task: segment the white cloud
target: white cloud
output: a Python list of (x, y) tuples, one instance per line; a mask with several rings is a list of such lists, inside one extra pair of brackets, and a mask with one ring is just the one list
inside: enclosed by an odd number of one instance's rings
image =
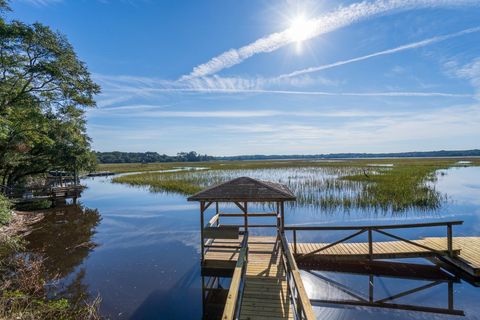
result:
[[(274, 153), (283, 150), (293, 150), (294, 147), (302, 152), (338, 152), (363, 152), (374, 151), (377, 146), (384, 151), (399, 151), (400, 143), (405, 142), (407, 146), (404, 150), (425, 149), (417, 146), (428, 145), (428, 148), (437, 148), (433, 144), (437, 143), (440, 148), (472, 148), (472, 140), (465, 137), (476, 137), (480, 135), (480, 105), (456, 106), (427, 112), (413, 113), (407, 116), (399, 115), (386, 116), (377, 118), (363, 118), (345, 121), (330, 126), (328, 122), (316, 125), (308, 124), (301, 124), (290, 121), (280, 124), (249, 123), (248, 125), (223, 125), (221, 131), (246, 135), (242, 145), (237, 145), (238, 149), (245, 148), (248, 153), (248, 148), (260, 150), (264, 149), (266, 153)], [(275, 146), (279, 146), (280, 150), (274, 150)]]
[[(363, 1), (346, 7), (341, 7), (335, 11), (311, 20), (307, 23), (311, 26), (311, 31), (305, 38), (305, 40), (316, 37), (371, 17), (398, 11), (429, 7), (454, 6), (473, 4), (479, 4), (479, 0), (377, 0), (372, 2)], [(268, 35), (238, 49), (231, 49), (213, 58), (207, 62), (194, 67), (190, 74), (182, 76), (179, 80), (189, 80), (195, 78), (207, 76), (233, 66), (259, 53), (266, 53), (274, 51), (295, 41), (291, 36), (291, 29), (286, 30)]]

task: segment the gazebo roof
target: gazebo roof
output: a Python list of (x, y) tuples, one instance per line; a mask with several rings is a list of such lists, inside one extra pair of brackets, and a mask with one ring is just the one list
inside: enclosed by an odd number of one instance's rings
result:
[(292, 191), (286, 186), (282, 184), (268, 181), (259, 180), (248, 177), (240, 177), (211, 187), (210, 187), (195, 194), (189, 197), (187, 201), (200, 201), (245, 202), (262, 202), (285, 201), (294, 201), (296, 198)]

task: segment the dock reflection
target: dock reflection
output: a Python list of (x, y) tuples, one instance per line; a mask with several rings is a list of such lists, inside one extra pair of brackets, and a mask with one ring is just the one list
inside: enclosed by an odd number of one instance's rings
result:
[(232, 270), (225, 269), (202, 268), (202, 298), (203, 314), (202, 319), (221, 319), (227, 298), (232, 274)]
[[(379, 308), (460, 316), (465, 316), (464, 311), (456, 309), (454, 305), (454, 285), (460, 282), (459, 278), (450, 275), (437, 266), (408, 263), (377, 261), (375, 262), (337, 262), (302, 265), (303, 273), (302, 277), (310, 289), (308, 293), (313, 307), (342, 308)], [(439, 299), (440, 295), (447, 298)]]

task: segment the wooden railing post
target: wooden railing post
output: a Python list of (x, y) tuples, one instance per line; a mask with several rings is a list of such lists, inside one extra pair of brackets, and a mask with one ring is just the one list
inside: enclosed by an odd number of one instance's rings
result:
[(451, 224), (447, 224), (447, 238), (448, 254), (451, 258), (453, 255), (453, 243), (452, 230), (452, 226)]
[(373, 246), (372, 233), (372, 229), (370, 228), (368, 228), (368, 240), (369, 256), (369, 260), (373, 260)]
[(202, 202), (200, 202), (200, 213), (201, 237), (201, 255), (202, 261), (203, 263), (204, 257), (204, 218), (205, 204), (202, 200)]
[(293, 233), (294, 249), (295, 256), (297, 253), (297, 244), (296, 231), (294, 228)]
[(369, 277), (369, 302), (372, 303), (374, 302), (374, 278), (373, 274), (370, 274)]

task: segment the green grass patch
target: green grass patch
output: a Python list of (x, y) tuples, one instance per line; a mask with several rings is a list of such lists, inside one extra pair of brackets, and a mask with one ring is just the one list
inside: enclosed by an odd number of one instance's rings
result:
[[(198, 163), (177, 163), (141, 165), (131, 164), (114, 165), (124, 172), (146, 171), (139, 169), (167, 170), (182, 167), (198, 167), (209, 168), (205, 170), (186, 170), (178, 172), (145, 172), (115, 177), (113, 182), (139, 186), (148, 186), (153, 191), (163, 191), (190, 195), (207, 187), (242, 175), (284, 183), (296, 193), (298, 205), (311, 205), (325, 210), (342, 208), (347, 209), (359, 208), (366, 209), (402, 211), (410, 209), (420, 209), (425, 210), (439, 208), (445, 199), (445, 196), (436, 191), (434, 185), (437, 170), (458, 166), (459, 159), (439, 158), (423, 159), (362, 159), (335, 161), (232, 161), (221, 162), (217, 161)], [(480, 159), (461, 159), (472, 161), (469, 165), (480, 166)], [(102, 165), (101, 170), (106, 170), (106, 165)]]
[(0, 226), (7, 224), (11, 219), (12, 215), (12, 205), (10, 201), (4, 196), (0, 193)]

